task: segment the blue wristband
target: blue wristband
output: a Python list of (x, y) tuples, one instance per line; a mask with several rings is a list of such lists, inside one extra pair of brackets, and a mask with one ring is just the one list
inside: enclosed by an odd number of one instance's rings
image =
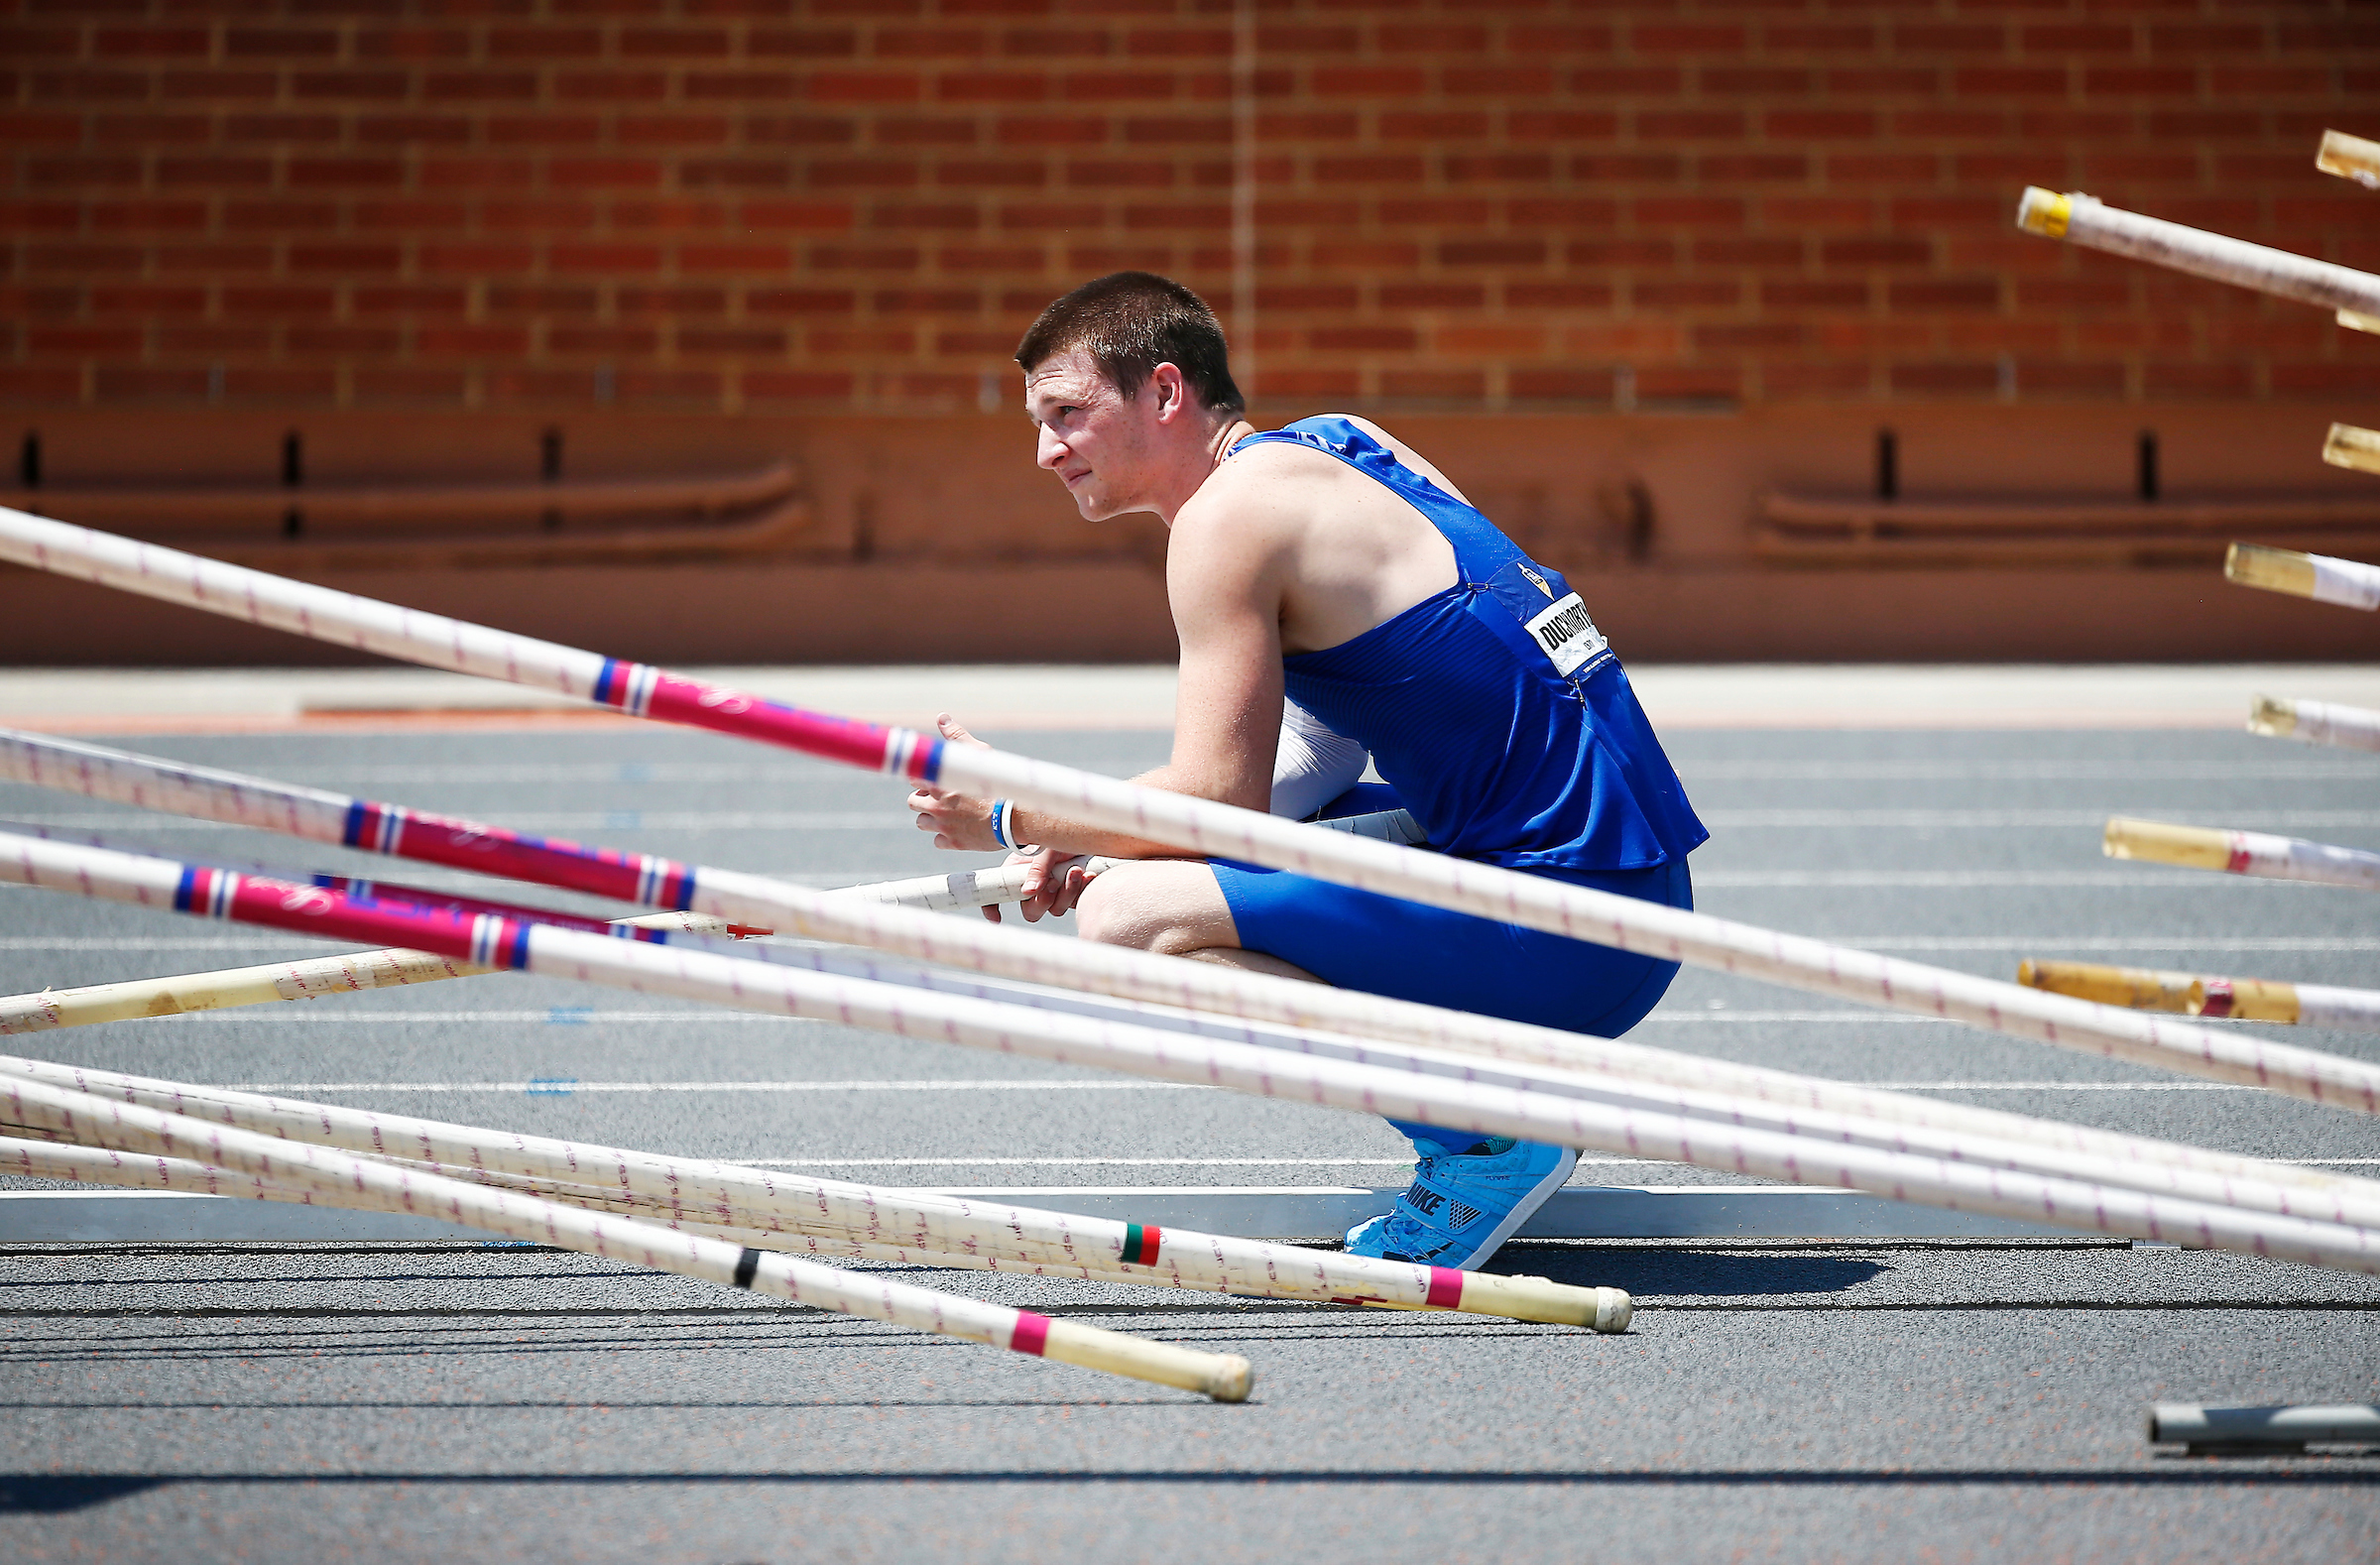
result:
[(1010, 840), (1007, 829), (1007, 818), (1011, 808), (1011, 801), (1005, 798), (994, 799), (990, 813), (990, 828), (997, 844), (1003, 848), (1013, 849), (1014, 844)]

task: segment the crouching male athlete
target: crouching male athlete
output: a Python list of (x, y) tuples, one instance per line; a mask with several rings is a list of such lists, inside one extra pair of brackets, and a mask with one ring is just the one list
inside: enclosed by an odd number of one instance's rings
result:
[[(1707, 838), (1606, 640), (1560, 573), (1528, 558), (1426, 460), (1364, 419), (1323, 415), (1259, 433), (1245, 419), (1217, 317), (1188, 288), (1146, 273), (1121, 273), (1086, 284), (1047, 306), (1017, 348), (1039, 454), (1090, 522), (1153, 511), (1170, 526), (1166, 585), (1182, 651), (1172, 759), (1139, 783), (1294, 817), (1405, 807), (1438, 851), (1682, 908), (1692, 906), (1687, 854)], [(1029, 807), (925, 788), (908, 802), (942, 847), (1019, 849), (1028, 861), (1026, 918), (1078, 908), (1084, 937), (1594, 1034), (1619, 1035), (1653, 1008), (1677, 965), (1244, 863), (1186, 859), (1176, 850)], [(1353, 1253), (1475, 1268), (1570, 1176), (1572, 1150), (1395, 1122), (1420, 1152), (1415, 1180), (1393, 1210), (1349, 1233)], [(1087, 882), (1073, 858), (1093, 854), (1132, 860)], [(1388, 785), (1356, 787), (1368, 757)], [(945, 715), (945, 736), (970, 741)]]

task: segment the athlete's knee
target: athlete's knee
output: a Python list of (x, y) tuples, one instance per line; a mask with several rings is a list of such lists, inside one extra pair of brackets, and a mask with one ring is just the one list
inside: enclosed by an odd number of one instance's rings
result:
[(1143, 914), (1145, 899), (1134, 894), (1138, 889), (1131, 885), (1135, 867), (1120, 864), (1095, 879), (1083, 892), (1076, 906), (1079, 936), (1092, 941), (1145, 949), (1146, 919)]
[(1193, 897), (1185, 896), (1178, 865), (1119, 865), (1100, 876), (1084, 892), (1076, 907), (1081, 938), (1162, 954), (1179, 955), (1217, 943)]

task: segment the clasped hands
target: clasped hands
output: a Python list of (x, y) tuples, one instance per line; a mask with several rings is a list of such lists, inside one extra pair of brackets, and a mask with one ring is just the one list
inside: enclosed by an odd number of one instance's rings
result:
[[(991, 799), (930, 786), (919, 786), (905, 800), (921, 830), (933, 833), (936, 847), (963, 851), (992, 852), (1001, 846), (991, 829)], [(1025, 845), (1012, 851), (1007, 864), (1026, 866), (1018, 907), (1028, 923), (1044, 915), (1061, 916), (1071, 910), (1090, 882), (1084, 855)], [(966, 731), (949, 713), (937, 716), (937, 729), (948, 743), (990, 748)], [(995, 903), (980, 909), (989, 922), (1002, 922), (1002, 907)]]

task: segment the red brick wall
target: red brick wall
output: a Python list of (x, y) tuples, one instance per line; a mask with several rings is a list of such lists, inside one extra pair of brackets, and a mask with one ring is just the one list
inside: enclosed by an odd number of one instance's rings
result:
[[(0, 397), (50, 408), (674, 408), (764, 412), (968, 411), (1009, 393), (1007, 353), (1035, 307), (1076, 280), (1123, 265), (1171, 271), (1231, 309), (1236, 142), (1233, 5), (1219, 0), (0, 0), (8, 264)], [(1254, 0), (1258, 400), (1475, 409), (1929, 399), (2307, 399), (2380, 390), (2380, 341), (2337, 332), (2318, 314), (2021, 236), (2009, 220), (2025, 183), (2087, 188), (2114, 202), (2353, 263), (2380, 267), (2380, 199), (2311, 169), (2325, 124), (2380, 135), (2380, 14), (2339, 0), (1790, 0), (1595, 4), (1540, 0)]]

